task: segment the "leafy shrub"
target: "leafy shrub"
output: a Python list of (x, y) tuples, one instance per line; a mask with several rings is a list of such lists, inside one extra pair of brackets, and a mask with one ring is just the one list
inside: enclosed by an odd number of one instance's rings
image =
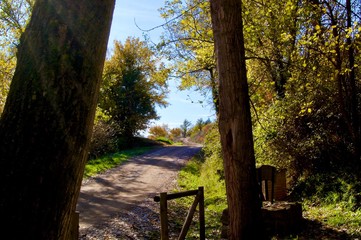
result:
[(155, 139), (159, 137), (168, 137), (169, 133), (168, 135), (168, 129), (167, 125), (160, 126), (156, 125), (157, 126), (150, 127), (149, 130), (150, 138)]
[(326, 172), (328, 173), (311, 175), (306, 178), (300, 179), (294, 187), (292, 193), (291, 198), (298, 200), (303, 200), (307, 202), (311, 202), (317, 205), (334, 205), (342, 203), (344, 207), (350, 210), (360, 208), (360, 196), (361, 182), (352, 173), (348, 174), (346, 173)]
[(321, 174), (329, 172), (334, 172), (346, 167), (353, 168), (353, 157), (354, 147), (343, 118), (339, 112), (339, 106), (335, 103), (332, 95), (322, 93), (316, 94), (309, 93), (305, 96), (297, 92), (292, 95), (287, 95), (284, 99), (276, 101), (259, 119), (254, 128), (255, 146), (255, 150), (257, 162), (263, 164), (270, 164), (278, 167), (287, 168), (288, 172), (292, 178), (292, 182), (296, 184), (299, 179), (316, 174)]
[(202, 144), (205, 142), (205, 139), (209, 131), (214, 128), (215, 123), (209, 123), (207, 124), (202, 126), (202, 128), (197, 127), (193, 127), (190, 132), (190, 138), (192, 142), (194, 142)]
[(154, 140), (165, 143), (171, 145), (174, 143), (169, 139), (165, 137), (159, 137)]
[(92, 137), (91, 141), (90, 148), (89, 158), (92, 159), (96, 158), (108, 153), (115, 152), (118, 150), (118, 146), (119, 144), (117, 140), (116, 133), (115, 131), (110, 124), (105, 122), (106, 121), (97, 121), (93, 129)]
[(179, 137), (180, 139), (182, 135), (182, 130), (179, 128), (172, 128), (170, 131), (170, 138), (174, 141), (178, 141)]
[(206, 162), (210, 162), (211, 168), (215, 171), (214, 173), (218, 178), (222, 179), (224, 174), (222, 153), (220, 138), (219, 130), (218, 129), (217, 124), (213, 124), (208, 131), (208, 132), (205, 137), (203, 150), (205, 155)]

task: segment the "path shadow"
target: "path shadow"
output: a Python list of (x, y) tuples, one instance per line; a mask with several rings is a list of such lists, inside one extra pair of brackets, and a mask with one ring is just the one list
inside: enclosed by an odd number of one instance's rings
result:
[[(129, 161), (122, 165), (130, 164), (145, 165), (151, 166), (149, 165), (155, 166), (174, 171), (179, 171), (183, 165), (193, 156), (197, 154), (201, 151), (201, 147), (197, 146), (171, 146), (167, 147), (160, 148), (155, 151), (142, 155), (133, 158)], [(169, 158), (174, 158), (174, 160), (170, 161)]]
[(112, 217), (121, 209), (126, 211), (135, 206), (150, 194), (154, 194), (170, 184), (176, 176), (176, 172), (180, 169), (189, 158), (201, 150), (199, 147), (194, 147), (183, 146), (179, 147), (167, 147), (159, 149), (156, 151), (133, 158), (124, 164), (89, 179), (82, 186), (78, 201), (77, 209), (80, 213), (80, 228), (87, 228), (99, 222), (103, 222), (107, 218)]
[(151, 240), (160, 239), (160, 227), (159, 213), (153, 210), (154, 207), (148, 205), (148, 203), (143, 205), (144, 204), (135, 205), (131, 208), (126, 211), (119, 209), (112, 218), (108, 218), (107, 220), (100, 223), (95, 224), (89, 229), (81, 229), (79, 233), (80, 240), (99, 239), (147, 239)]
[[(153, 201), (153, 197), (158, 194), (150, 194), (147, 198), (137, 204), (126, 210), (119, 209), (113, 217), (99, 223), (95, 224), (90, 228), (80, 229), (79, 234), (79, 240), (109, 239), (136, 240), (157, 240), (161, 239), (160, 234), (160, 222), (159, 203)], [(186, 217), (188, 209), (184, 206), (180, 206), (173, 201), (168, 201), (168, 216), (169, 240), (177, 240), (182, 227), (183, 222)]]
[(307, 240), (357, 240), (361, 239), (361, 233), (349, 234), (344, 231), (335, 229), (327, 226), (321, 222), (313, 220), (304, 219), (301, 227), (298, 233), (295, 233), (291, 235), (283, 236), (273, 236), (268, 239), (277, 240), (286, 240), (290, 239)]

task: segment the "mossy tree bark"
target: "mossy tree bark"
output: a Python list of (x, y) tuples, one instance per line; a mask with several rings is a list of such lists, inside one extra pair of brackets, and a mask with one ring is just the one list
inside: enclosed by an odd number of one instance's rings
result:
[(256, 177), (255, 161), (250, 110), (248, 87), (246, 71), (245, 54), (243, 34), (242, 11), (242, 1), (238, 0), (211, 0), (211, 12), (219, 77), (219, 127), (221, 138), (225, 174), (226, 188), (229, 211), (229, 239), (235, 240), (244, 239), (260, 239), (260, 234), (262, 231), (259, 224), (260, 208), (260, 202)]
[(89, 139), (91, 134), (95, 110), (115, 0), (37, 0), (34, 6), (30, 23), (21, 38), (17, 56), (18, 62), (0, 124), (0, 192), (0, 215), (3, 220), (1, 236), (10, 235), (17, 239), (67, 239), (72, 215), (75, 210), (88, 152)]

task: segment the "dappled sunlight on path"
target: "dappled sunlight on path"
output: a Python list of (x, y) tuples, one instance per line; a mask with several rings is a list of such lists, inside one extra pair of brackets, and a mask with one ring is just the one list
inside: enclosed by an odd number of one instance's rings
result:
[(166, 186), (176, 180), (177, 174), (181, 167), (195, 154), (200, 151), (200, 146), (174, 146), (161, 148), (144, 155), (133, 158), (124, 164), (108, 171), (84, 182), (81, 188), (77, 209), (80, 213), (80, 229), (87, 228), (93, 225), (101, 223), (107, 220), (121, 211), (125, 211), (135, 206), (147, 197), (152, 196), (166, 189)]

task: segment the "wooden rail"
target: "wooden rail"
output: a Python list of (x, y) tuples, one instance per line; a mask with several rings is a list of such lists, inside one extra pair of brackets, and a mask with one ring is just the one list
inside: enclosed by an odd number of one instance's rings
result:
[(192, 219), (196, 209), (197, 205), (199, 205), (199, 212), (200, 234), (200, 239), (205, 240), (205, 226), (204, 203), (204, 188), (199, 186), (198, 190), (194, 190), (176, 193), (168, 194), (166, 192), (160, 193), (160, 196), (155, 196), (154, 199), (155, 202), (160, 202), (160, 209), (161, 231), (161, 240), (169, 240), (168, 225), (168, 210), (167, 201), (170, 200), (195, 195), (194, 201), (188, 212), (186, 219), (184, 223), (180, 234), (177, 240), (184, 240), (191, 224)]

